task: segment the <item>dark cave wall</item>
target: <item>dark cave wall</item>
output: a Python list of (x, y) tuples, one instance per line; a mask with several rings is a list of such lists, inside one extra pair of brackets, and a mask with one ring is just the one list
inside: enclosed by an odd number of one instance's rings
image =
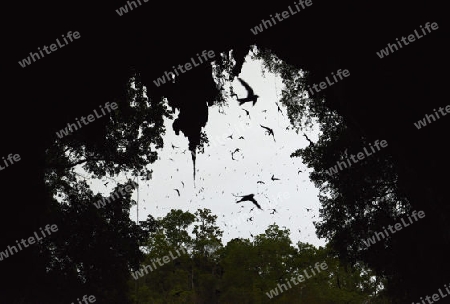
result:
[[(442, 46), (446, 25), (443, 7), (436, 3), (412, 4), (406, 1), (391, 3), (357, 3), (349, 1), (314, 1), (312, 6), (255, 36), (249, 30), (273, 13), (285, 10), (293, 1), (272, 3), (250, 2), (234, 2), (214, 4), (184, 2), (180, 3), (147, 3), (120, 18), (114, 11), (126, 1), (100, 2), (68, 6), (51, 2), (29, 4), (26, 11), (19, 7), (9, 13), (18, 20), (26, 20), (30, 26), (15, 29), (6, 36), (7, 66), (6, 83), (8, 102), (3, 105), (1, 156), (18, 152), (22, 157), (21, 162), (0, 177), (6, 194), (21, 193), (20, 198), (14, 201), (3, 199), (1, 248), (35, 230), (45, 219), (47, 204), (43, 181), (44, 153), (58, 131), (69, 122), (114, 98), (123, 98), (128, 77), (138, 70), (154, 98), (170, 93), (168, 85), (156, 89), (153, 81), (174, 65), (184, 63), (201, 50), (227, 51), (232, 48), (246, 49), (252, 42), (271, 49), (286, 62), (311, 72), (316, 83), (339, 68), (348, 69), (352, 75), (327, 90), (327, 103), (343, 116), (347, 122), (372, 139), (387, 139), (401, 178), (414, 207), (425, 210), (433, 219), (430, 230), (435, 229), (433, 246), (440, 243), (433, 267), (423, 267), (421, 274), (430, 275), (438, 266), (440, 275), (449, 272), (448, 266), (438, 264), (449, 253), (448, 196), (449, 149), (447, 145), (450, 115), (417, 131), (413, 124), (437, 107), (446, 105), (444, 94), (447, 50)], [(82, 38), (23, 69), (16, 63), (38, 47), (52, 41), (69, 30), (79, 31)], [(206, 71), (187, 72), (182, 91), (185, 98), (177, 97), (180, 102), (198, 102), (203, 111), (210, 92), (205, 93)], [(439, 23), (439, 29), (381, 60), (374, 54), (401, 35), (408, 35), (428, 21)], [(0, 271), (11, 279), (7, 287), (20, 285), (22, 276), (32, 265), (31, 254), (23, 252), (26, 263), (13, 263)], [(428, 286), (436, 286), (439, 276), (431, 276)], [(199, 115), (196, 124), (205, 124), (205, 115)]]

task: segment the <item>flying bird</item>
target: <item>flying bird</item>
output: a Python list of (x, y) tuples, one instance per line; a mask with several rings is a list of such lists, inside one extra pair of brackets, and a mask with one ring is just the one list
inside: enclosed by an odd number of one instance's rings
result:
[(243, 196), (238, 196), (242, 198), (240, 200), (235, 203), (237, 203), (245, 201), (251, 201), (258, 209), (262, 210), (261, 206), (258, 203), (254, 198), (254, 194), (251, 194)]
[(266, 134), (270, 136), (271, 134), (273, 137), (275, 142), (274, 134), (273, 130), (271, 128), (261, 125), (260, 126), (266, 130)]
[(276, 209), (270, 209), (273, 210), (270, 214), (273, 214), (277, 212)]
[[(237, 98), (237, 100), (239, 103), (240, 106), (246, 102), (253, 102), (253, 107), (255, 104), (259, 96), (254, 94), (254, 93), (253, 89), (249, 86), (247, 82), (240, 78), (238, 78), (238, 79), (245, 88), (247, 91), (247, 97), (245, 98)], [(234, 94), (234, 95), (238, 96), (235, 94)]]
[(263, 110), (262, 112), (267, 112), (267, 110)]
[(298, 170), (298, 175), (300, 172), (304, 172), (302, 170)]
[(185, 186), (183, 181), (181, 181), (181, 182), (183, 186), (184, 189), (184, 185)]
[(233, 161), (234, 159), (235, 161), (234, 157), (234, 153), (238, 152), (241, 150), (238, 148), (236, 148), (235, 151), (234, 151), (231, 153)]
[(233, 139), (233, 135), (231, 133), (231, 135), (226, 138), (228, 138)]
[(265, 184), (265, 182), (261, 181), (257, 181), (257, 184)]
[(171, 144), (173, 149), (178, 148), (180, 147), (174, 146), (176, 145)]
[(241, 109), (246, 112), (246, 114), (250, 119), (249, 111), (245, 109)]
[(244, 139), (244, 137), (242, 136), (240, 136), (239, 139)]
[(178, 194), (179, 197), (180, 195), (180, 191), (178, 189), (174, 189)]
[(279, 112), (283, 115), (282, 111), (279, 106), (277, 102), (276, 104), (278, 109), (278, 113)]
[(279, 180), (281, 179), (279, 179), (274, 177), (274, 175), (272, 175), (271, 179), (272, 181)]

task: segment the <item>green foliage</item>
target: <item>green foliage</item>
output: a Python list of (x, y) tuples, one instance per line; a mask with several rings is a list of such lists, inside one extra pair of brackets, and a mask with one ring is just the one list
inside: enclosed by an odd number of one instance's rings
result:
[(307, 92), (306, 88), (309, 80), (309, 74), (305, 71), (300, 70), (292, 65), (287, 64), (280, 59), (268, 49), (254, 49), (253, 59), (261, 60), (265, 69), (272, 73), (278, 74), (282, 79), (285, 87), (282, 92), (281, 103), (285, 105), (287, 109), (288, 116), (292, 125), (298, 131), (311, 128), (317, 120), (322, 121), (331, 113), (325, 105), (323, 98), (321, 94), (316, 94), (311, 97)]
[(354, 128), (349, 128), (344, 119), (326, 105), (326, 97), (322, 91), (310, 97), (306, 89), (307, 84), (312, 82), (310, 75), (284, 63), (268, 50), (262, 50), (257, 53), (255, 57), (262, 60), (268, 69), (281, 75), (285, 88), (281, 102), (288, 108), (288, 115), (292, 124), (298, 131), (309, 127), (312, 121), (319, 122), (320, 132), (318, 141), (292, 153), (290, 157), (301, 157), (304, 163), (313, 170), (309, 177), (320, 191), (319, 197), (322, 207), (320, 211), (321, 222), (315, 223), (319, 237), (326, 238), (341, 260), (355, 267), (361, 264), (368, 265), (377, 271), (378, 276), (385, 280), (389, 277), (391, 282), (387, 286), (395, 286), (395, 280), (400, 280), (401, 271), (394, 262), (396, 258), (405, 254), (396, 236), (378, 243), (368, 249), (363, 245), (362, 240), (372, 236), (374, 232), (381, 231), (388, 225), (399, 221), (401, 216), (412, 211), (408, 200), (400, 188), (394, 162), (385, 149), (371, 155), (351, 166), (331, 175), (327, 174), (328, 169), (336, 165), (338, 161), (345, 161), (351, 154), (355, 155), (373, 143)]
[(149, 176), (151, 172), (144, 167), (157, 159), (157, 149), (162, 148), (163, 144), (162, 137), (165, 133), (164, 126), (164, 117), (171, 117), (163, 100), (152, 100), (146, 97), (146, 91), (137, 75), (129, 80), (128, 86), (127, 99), (113, 101), (118, 104), (118, 109), (110, 112), (109, 117), (103, 117), (61, 139), (57, 139), (47, 153), (47, 164), (50, 172), (57, 170), (61, 173), (67, 174), (67, 170), (81, 164), (85, 170), (93, 174), (93, 177), (101, 178), (107, 174), (114, 176), (122, 172), (132, 171), (133, 175)]
[[(374, 276), (370, 270), (359, 264), (352, 266), (340, 262), (336, 254), (329, 248), (316, 248), (312, 245), (300, 242), (294, 247), (289, 237), (289, 230), (280, 228), (275, 224), (270, 225), (263, 234), (256, 236), (253, 240), (245, 239), (232, 239), (225, 247), (219, 246), (221, 233), (215, 223), (216, 219), (207, 208), (195, 212), (195, 223), (191, 220), (194, 215), (180, 210), (172, 210), (163, 218), (158, 220), (158, 226), (162, 228), (162, 223), (171, 223), (172, 227), (185, 227), (185, 232), (191, 232), (194, 237), (186, 245), (191, 245), (192, 249), (185, 255), (147, 274), (139, 280), (130, 279), (129, 285), (133, 300), (142, 303), (274, 303), (315, 303), (319, 304), (362, 303), (372, 298), (381, 285), (373, 280)], [(151, 235), (151, 239), (166, 240), (149, 242), (146, 264), (176, 248), (168, 241), (169, 237), (161, 229)], [(304, 270), (325, 262), (328, 268), (312, 277), (296, 285), (292, 282), (292, 287), (270, 299), (266, 293), (289, 280), (298, 277)], [(189, 218), (190, 225), (186, 226), (185, 218)], [(208, 250), (205, 250), (205, 244), (209, 244)]]
[(110, 194), (117, 193), (113, 201), (98, 209), (93, 204), (109, 197), (94, 193), (86, 181), (78, 181), (74, 168), (81, 167), (95, 178), (101, 178), (109, 175), (114, 177), (120, 173), (130, 172), (135, 176), (150, 177), (151, 173), (146, 167), (157, 159), (156, 149), (161, 148), (163, 144), (162, 137), (164, 133), (163, 116), (169, 116), (162, 101), (149, 100), (145, 95), (145, 89), (137, 76), (130, 80), (127, 99), (116, 101), (119, 109), (111, 111), (110, 116), (102, 118), (56, 141), (46, 152), (46, 165), (45, 180), (49, 201), (49, 217), (54, 219), (59, 228), (58, 232), (41, 250), (45, 259), (44, 263), (49, 280), (48, 285), (57, 290), (68, 299), (75, 298), (86, 291), (94, 293), (98, 301), (106, 303), (128, 303), (129, 299), (127, 282), (130, 268), (137, 267), (142, 260), (143, 255), (139, 248), (148, 239), (148, 233), (156, 229), (154, 220), (150, 217), (142, 228), (136, 225), (130, 218), (129, 210), (136, 202), (131, 199), (131, 194), (126, 191), (120, 193), (119, 189), (132, 182), (121, 183), (109, 180), (116, 185)]

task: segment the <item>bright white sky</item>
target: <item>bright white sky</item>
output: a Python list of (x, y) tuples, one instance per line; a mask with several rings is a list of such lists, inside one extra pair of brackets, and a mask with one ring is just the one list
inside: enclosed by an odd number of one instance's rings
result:
[[(139, 181), (139, 201), (136, 192), (132, 196), (139, 204), (139, 220), (145, 220), (148, 214), (152, 214), (155, 218), (163, 217), (172, 209), (180, 209), (193, 213), (198, 209), (209, 208), (217, 217), (217, 224), (223, 232), (223, 244), (236, 237), (251, 238), (250, 234), (256, 235), (264, 232), (268, 225), (275, 223), (290, 230), (293, 244), (299, 241), (305, 242), (318, 246), (324, 246), (325, 240), (316, 237), (313, 221), (318, 221), (318, 210), (320, 206), (318, 198), (318, 191), (310, 181), (306, 167), (300, 158), (290, 158), (289, 155), (297, 149), (309, 145), (305, 138), (291, 129), (285, 107), (279, 103), (283, 114), (279, 113), (276, 104), (281, 96), (282, 83), (280, 78), (266, 71), (263, 78), (261, 62), (252, 60), (248, 55), (239, 77), (247, 82), (260, 97), (254, 107), (249, 102), (240, 107), (237, 101), (230, 100), (228, 106), (219, 110), (217, 106), (209, 107), (209, 117), (205, 130), (210, 142), (210, 146), (205, 146), (205, 154), (197, 153), (197, 168), (195, 188), (192, 175), (193, 170), (191, 156), (187, 149), (188, 141), (182, 134), (176, 136), (172, 128), (172, 120), (165, 120), (166, 133), (164, 140), (164, 148), (158, 152), (160, 159), (150, 166), (154, 171), (151, 181)], [(257, 208), (250, 212), (254, 205), (248, 201), (236, 204), (237, 199), (233, 195), (244, 195), (254, 193), (255, 198), (264, 210), (259, 212)], [(108, 196), (114, 185), (104, 186), (105, 182), (91, 181), (93, 192), (99, 191)], [(240, 97), (245, 97), (247, 92), (237, 79), (232, 83), (235, 93)], [(273, 129), (276, 142), (261, 129), (260, 124)], [(319, 131), (317, 127), (311, 132), (305, 132), (312, 141), (317, 141)], [(136, 205), (130, 211), (132, 220), (136, 221)], [(270, 202), (275, 205), (277, 213), (271, 214)], [(233, 155), (236, 160), (232, 160), (231, 154), (237, 147), (241, 150)], [(247, 109), (250, 113), (250, 119), (246, 114), (242, 109)], [(272, 175), (281, 180), (271, 181)], [(85, 172), (77, 170), (80, 174), (87, 176)], [(259, 179), (266, 184), (256, 184)], [(180, 191), (179, 197), (174, 188)], [(233, 139), (227, 138), (232, 133)], [(180, 148), (172, 148), (172, 144)], [(238, 139), (241, 135), (245, 139)]]

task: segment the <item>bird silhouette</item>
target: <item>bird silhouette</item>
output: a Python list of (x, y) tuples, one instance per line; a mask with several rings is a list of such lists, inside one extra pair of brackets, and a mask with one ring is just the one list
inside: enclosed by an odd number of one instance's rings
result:
[(265, 184), (265, 182), (261, 181), (257, 181), (257, 184)]
[(181, 181), (181, 182), (183, 186), (184, 189), (184, 185), (185, 186), (183, 181)]
[(274, 175), (272, 175), (271, 179), (272, 181), (279, 180), (281, 179), (279, 179), (274, 177)]
[(271, 128), (261, 125), (260, 126), (266, 130), (266, 134), (270, 136), (271, 134), (273, 137), (275, 142), (274, 134), (273, 130)]
[[(246, 102), (253, 102), (253, 107), (255, 104), (259, 96), (254, 94), (254, 93), (253, 89), (249, 86), (247, 82), (240, 78), (238, 78), (238, 79), (245, 88), (247, 91), (247, 97), (245, 98), (237, 98), (237, 100), (239, 103), (240, 106)], [(234, 94), (232, 95), (236, 95), (236, 96), (238, 95)]]
[(277, 212), (276, 209), (270, 209), (273, 210), (270, 214), (273, 214)]
[(282, 111), (277, 102), (276, 104), (278, 109), (278, 113), (279, 112), (283, 115)]
[(238, 152), (241, 150), (238, 148), (236, 148), (235, 151), (234, 151), (231, 153), (233, 161), (234, 159), (235, 161), (234, 157), (234, 153)]
[(262, 110), (263, 113), (264, 111), (264, 113), (268, 111), (266, 110)]
[(298, 175), (300, 172), (304, 172), (302, 170), (298, 170)]
[(231, 135), (226, 138), (228, 138), (233, 139), (233, 135), (231, 133)]
[(245, 109), (241, 109), (246, 112), (246, 114), (250, 119), (249, 111)]
[(180, 191), (178, 189), (174, 189), (178, 194), (179, 197), (180, 195)]
[(262, 210), (261, 206), (258, 203), (254, 198), (254, 194), (251, 194), (243, 196), (238, 196), (242, 198), (240, 200), (235, 203), (237, 203), (245, 201), (251, 201), (258, 209)]
[(176, 145), (171, 144), (173, 149), (178, 148), (180, 147), (174, 146)]
[(244, 137), (242, 136), (240, 136), (239, 139), (244, 139)]

